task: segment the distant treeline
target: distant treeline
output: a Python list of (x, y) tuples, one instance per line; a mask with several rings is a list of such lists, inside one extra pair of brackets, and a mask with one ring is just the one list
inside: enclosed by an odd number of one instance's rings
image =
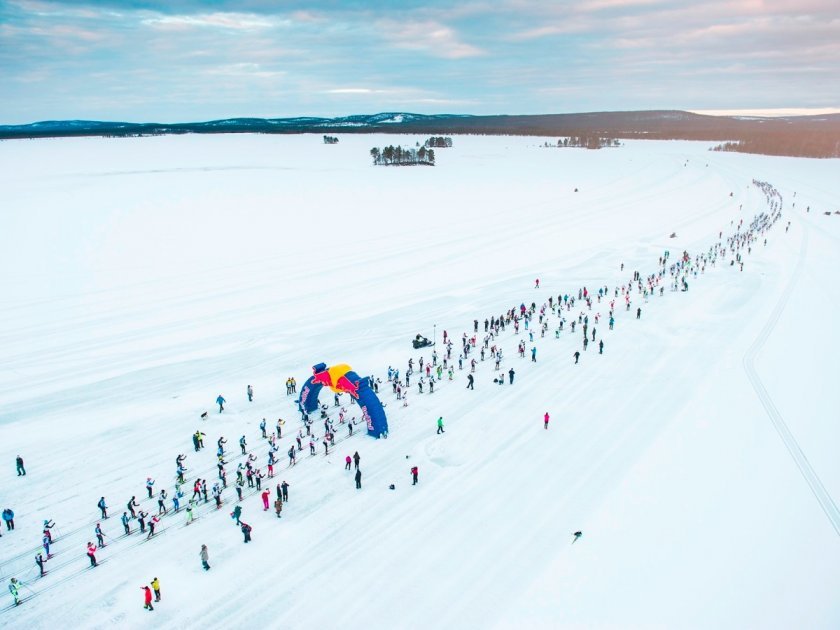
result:
[(836, 158), (840, 157), (840, 137), (830, 134), (811, 132), (799, 132), (792, 130), (787, 133), (781, 132), (756, 135), (719, 144), (712, 148), (713, 151), (737, 152), (758, 154), (803, 157)]
[(433, 147), (434, 148), (452, 148), (452, 137), (446, 137), (438, 136), (436, 137), (430, 137), (425, 141), (424, 146), (427, 148)]
[(433, 149), (428, 149), (424, 146), (417, 149), (390, 145), (381, 149), (375, 147), (370, 150), (370, 154), (373, 160), (374, 165), (435, 165), (435, 157)]
[(398, 133), (422, 137), (433, 134), (450, 135), (495, 135), (538, 136), (543, 138), (582, 137), (594, 136), (619, 139), (692, 140), (719, 143), (731, 142), (727, 150), (768, 154), (827, 158), (840, 156), (840, 114), (833, 114), (771, 118), (702, 115), (684, 111), (658, 110), (652, 111), (530, 115), (490, 115), (486, 116), (398, 114), (357, 115), (332, 119), (308, 117), (281, 119), (230, 119), (215, 121), (167, 124), (88, 121), (45, 121), (30, 125), (0, 126), (0, 139), (87, 136), (127, 136), (196, 133), (208, 134), (223, 133), (314, 133), (320, 134)]
[(326, 144), (336, 144), (340, 141), (339, 140), (338, 138), (334, 136), (325, 135), (323, 137), (323, 142)]
[(592, 149), (600, 149), (606, 147), (617, 147), (621, 145), (619, 139), (589, 135), (583, 136), (574, 136), (558, 139), (556, 145), (551, 144), (546, 141), (544, 147), (574, 147)]

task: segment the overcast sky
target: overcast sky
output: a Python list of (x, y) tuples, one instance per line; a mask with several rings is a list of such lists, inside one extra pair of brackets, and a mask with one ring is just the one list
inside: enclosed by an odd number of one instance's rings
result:
[(840, 0), (739, 0), (683, 2), (672, 0), (597, 0), (574, 2), (539, 0), (482, 0), (463, 2), (392, 0), (348, 1), (315, 0), (171, 1), (0, 0), (0, 125), (51, 119), (87, 119), (174, 122), (242, 116), (274, 117), (304, 115), (329, 116), (387, 111), (430, 113), (546, 113), (640, 109), (720, 110), (840, 107)]

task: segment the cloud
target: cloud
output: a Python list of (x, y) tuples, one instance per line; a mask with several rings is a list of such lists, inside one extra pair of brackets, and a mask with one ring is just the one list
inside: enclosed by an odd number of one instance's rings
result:
[(280, 21), (253, 14), (231, 13), (216, 12), (216, 13), (188, 15), (158, 15), (141, 20), (145, 25), (157, 28), (180, 30), (192, 28), (216, 28), (238, 30), (248, 30), (272, 28), (280, 24), (288, 24), (288, 21)]
[(485, 55), (486, 51), (480, 48), (461, 41), (458, 34), (454, 29), (435, 21), (400, 21), (387, 19), (377, 21), (377, 29), (394, 47), (420, 51), (432, 56), (449, 59), (460, 59)]

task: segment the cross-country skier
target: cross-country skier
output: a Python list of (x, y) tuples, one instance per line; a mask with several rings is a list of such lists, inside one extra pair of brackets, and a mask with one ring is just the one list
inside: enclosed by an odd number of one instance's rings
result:
[(106, 546), (104, 542), (104, 537), (101, 526), (98, 522), (95, 527), (95, 535), (97, 539), (97, 544), (100, 549)]
[(130, 524), (130, 518), (127, 512), (124, 512), (121, 518), (121, 521), (124, 527), (125, 533), (127, 535), (131, 534)]
[(153, 486), (155, 482), (151, 477), (147, 477), (146, 483), (146, 487), (148, 495), (148, 498), (152, 498), (153, 494)]
[(136, 516), (134, 509), (134, 507), (139, 507), (139, 505), (136, 501), (136, 497), (132, 496), (130, 500), (127, 504), (127, 509), (130, 513), (132, 518), (135, 518)]
[(159, 520), (158, 516), (154, 515), (151, 519), (148, 524), (149, 532), (147, 536), (147, 540), (154, 536), (155, 532), (155, 528)]
[(241, 449), (242, 455), (246, 455), (246, 440), (245, 435), (242, 435), (240, 439), (239, 440), (239, 444)]
[(91, 542), (87, 542), (87, 550), (86, 552), (91, 564), (90, 567), (97, 567), (97, 562), (95, 557), (96, 547)]
[(45, 575), (44, 566), (45, 560), (42, 554), (40, 553), (35, 556), (35, 561), (39, 568), (40, 573), (40, 577), (43, 577)]
[(101, 497), (97, 505), (101, 511), (101, 517), (102, 519), (106, 519), (108, 518), (107, 513), (107, 506), (104, 497)]
[(19, 605), (21, 602), (19, 594), (19, 586), (22, 584), (15, 578), (11, 578), (10, 582), (8, 587), (10, 592), (13, 597), (15, 606)]

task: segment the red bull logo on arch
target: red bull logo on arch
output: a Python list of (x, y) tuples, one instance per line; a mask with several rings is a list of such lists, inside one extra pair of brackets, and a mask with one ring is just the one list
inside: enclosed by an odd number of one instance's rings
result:
[(360, 377), (347, 364), (340, 364), (330, 367), (323, 363), (313, 365), (313, 375), (303, 385), (298, 403), (301, 412), (310, 413), (318, 409), (318, 396), (322, 388), (326, 386), (336, 393), (347, 393), (356, 401), (362, 412), (363, 418), (368, 429), (368, 434), (378, 438), (387, 435), (388, 430), (387, 419), (381, 402), (371, 386), (369, 377)]

